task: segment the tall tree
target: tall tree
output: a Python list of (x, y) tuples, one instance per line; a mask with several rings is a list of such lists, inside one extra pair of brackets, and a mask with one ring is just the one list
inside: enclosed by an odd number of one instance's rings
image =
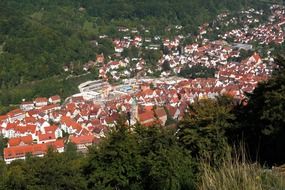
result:
[(233, 131), (233, 135), (237, 137), (238, 140), (242, 138), (248, 143), (252, 157), (252, 159), (260, 159), (265, 162), (271, 164), (281, 164), (285, 158), (285, 154), (283, 150), (285, 147), (283, 140), (285, 137), (285, 97), (285, 76), (284, 72), (285, 60), (284, 56), (279, 55), (276, 59), (277, 64), (279, 65), (278, 68), (273, 75), (268, 81), (260, 83), (253, 93), (248, 95), (249, 99), (247, 106), (243, 106), (236, 110), (237, 116), (239, 123), (239, 127), (237, 131)]
[[(225, 133), (228, 128), (232, 127), (233, 120), (235, 119), (234, 115), (231, 113), (232, 109), (232, 104), (223, 104), (229, 100), (225, 97), (215, 100), (204, 99), (197, 101), (189, 107), (189, 109), (184, 120), (180, 122), (178, 132), (179, 141), (190, 151), (193, 157), (198, 158), (203, 158), (211, 160), (214, 163), (221, 161), (221, 160), (228, 151), (228, 147), (227, 140)], [(223, 101), (226, 98), (227, 101)]]

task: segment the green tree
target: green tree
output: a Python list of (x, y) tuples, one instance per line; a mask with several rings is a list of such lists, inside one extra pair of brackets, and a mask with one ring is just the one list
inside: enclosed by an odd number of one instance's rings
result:
[(285, 106), (285, 89), (284, 84), (285, 80), (284, 67), (285, 60), (283, 56), (279, 56), (276, 60), (279, 66), (279, 68), (268, 81), (260, 83), (256, 89), (254, 90), (252, 94), (248, 94), (249, 98), (247, 106), (242, 106), (236, 109), (236, 114), (238, 119), (239, 127), (237, 130), (232, 131), (232, 135), (239, 140), (243, 137), (249, 147), (252, 159), (259, 159), (264, 162), (271, 164), (283, 163), (285, 156), (283, 152), (285, 145), (283, 142), (285, 135), (285, 112), (284, 114)]
[(171, 69), (170, 65), (168, 61), (164, 61), (162, 65), (162, 69), (163, 71), (167, 71), (171, 70)]
[(194, 165), (191, 158), (184, 149), (179, 146), (174, 135), (174, 132), (152, 127), (146, 128), (139, 126), (135, 126), (131, 129), (124, 125), (121, 124), (117, 126), (116, 130), (111, 133), (109, 137), (98, 146), (92, 149), (88, 157), (87, 165), (85, 166), (84, 173), (88, 179), (88, 187), (91, 189), (178, 189), (193, 189), (195, 179), (194, 174)]
[(3, 158), (4, 154), (3, 155), (4, 148), (8, 147), (7, 146), (8, 139), (6, 138), (4, 138), (4, 137), (1, 133), (0, 138), (0, 158), (4, 159)]
[(220, 162), (224, 156), (228, 152), (229, 145), (228, 147), (227, 139), (225, 134), (227, 129), (231, 128), (233, 121), (235, 118), (233, 114), (231, 113), (232, 109), (232, 105), (224, 105), (222, 99), (224, 98), (220, 98), (216, 100), (205, 99), (197, 101), (190, 106), (188, 111), (184, 119), (180, 122), (178, 127), (179, 129), (177, 134), (182, 145), (190, 151), (193, 157), (197, 158), (201, 158), (208, 159), (215, 164)]

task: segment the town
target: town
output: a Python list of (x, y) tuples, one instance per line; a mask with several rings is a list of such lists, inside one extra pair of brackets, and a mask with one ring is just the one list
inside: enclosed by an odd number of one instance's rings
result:
[[(196, 100), (214, 98), (220, 95), (231, 96), (238, 104), (246, 99), (246, 94), (253, 92), (258, 83), (268, 79), (276, 66), (270, 49), (262, 53), (254, 47), (254, 43), (277, 46), (284, 43), (285, 7), (274, 5), (270, 7), (271, 14), (266, 21), (261, 21), (264, 11), (251, 9), (242, 11), (243, 19), (232, 17), (226, 12), (217, 17), (218, 26), (206, 24), (199, 27), (200, 33), (194, 37), (193, 42), (182, 45), (186, 38), (182, 35), (177, 35), (172, 39), (164, 38), (160, 36), (146, 37), (139, 35), (139, 30), (123, 27), (118, 29), (122, 34), (127, 33), (121, 38), (112, 39), (115, 53), (114, 57), (105, 57), (103, 53), (98, 55), (96, 60), (92, 60), (85, 64), (82, 69), (86, 72), (98, 67), (98, 79), (84, 82), (78, 86), (79, 93), (64, 99), (57, 95), (49, 97), (38, 97), (30, 101), (23, 100), (18, 109), (13, 110), (4, 115), (0, 116), (0, 132), (8, 141), (8, 147), (4, 149), (4, 160), (8, 164), (17, 159), (25, 159), (27, 154), (41, 157), (45, 155), (50, 147), (59, 152), (64, 152), (65, 144), (70, 142), (75, 144), (78, 151), (84, 153), (88, 151), (88, 146), (98, 143), (114, 128), (122, 115), (127, 117), (127, 125), (139, 124), (146, 127), (153, 126), (170, 126), (183, 119), (187, 107)], [(141, 57), (133, 57), (123, 56), (125, 50), (134, 48), (157, 52), (162, 49), (162, 54), (155, 65), (149, 65), (146, 60)], [(173, 28), (178, 32), (183, 27), (178, 25)], [(64, 66), (64, 72), (69, 72), (71, 68)], [(242, 56), (243, 52), (250, 52), (250, 56)], [(226, 27), (230, 29), (225, 32), (220, 29)], [(103, 34), (99, 38), (109, 38)], [(186, 77), (192, 74), (198, 77)], [(212, 33), (215, 37), (210, 39)], [(231, 25), (239, 27), (235, 28)]]

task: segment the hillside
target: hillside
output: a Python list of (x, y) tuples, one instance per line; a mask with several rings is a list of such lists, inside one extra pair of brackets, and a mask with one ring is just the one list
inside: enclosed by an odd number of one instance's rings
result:
[[(0, 104), (7, 106), (12, 103), (18, 103), (23, 98), (29, 99), (37, 95), (47, 95), (43, 93), (38, 94), (32, 87), (30, 92), (23, 91), (21, 97), (12, 92), (17, 90), (19, 85), (28, 84), (32, 82), (56, 76), (63, 80), (68, 74), (77, 75), (83, 73), (82, 69), (82, 65), (90, 60), (94, 60), (97, 54), (103, 52), (105, 56), (113, 54), (112, 46), (107, 40), (103, 41), (99, 39), (99, 35), (118, 36), (118, 27), (131, 27), (139, 29), (148, 28), (151, 35), (172, 36), (172, 32), (166, 31), (165, 28), (172, 25), (183, 25), (183, 34), (193, 33), (197, 30), (199, 25), (204, 23), (212, 19), (220, 12), (227, 10), (235, 12), (246, 6), (252, 5), (254, 1), (246, 1), (246, 3), (242, 0), (235, 1), (227, 0), (220, 1), (216, 0), (206, 0), (202, 1), (198, 0), (190, 1), (185, 0), (173, 1), (139, 1), (127, 0), (119, 1), (115, 0), (109, 1), (98, 0), (82, 1), (69, 0), (61, 1), (54, 0), (50, 1), (45, 0), (31, 1), (10, 0), (0, 2), (0, 65), (1, 69), (0, 76), (1, 92), (8, 91), (12, 94), (9, 98), (5, 96), (0, 98)], [(70, 72), (64, 73), (64, 67), (71, 68)], [(91, 42), (97, 41), (101, 42), (99, 47), (95, 45)], [(53, 90), (57, 93), (64, 94), (57, 90)], [(74, 91), (68, 93), (71, 95)]]

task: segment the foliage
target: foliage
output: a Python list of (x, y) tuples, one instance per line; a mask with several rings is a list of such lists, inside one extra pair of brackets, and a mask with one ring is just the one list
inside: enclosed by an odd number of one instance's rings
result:
[(126, 126), (124, 117), (120, 118), (117, 125), (107, 138), (97, 145), (92, 147), (86, 156), (77, 153), (73, 144), (68, 144), (65, 153), (61, 154), (50, 151), (44, 158), (28, 157), (26, 161), (14, 161), (9, 166), (0, 162), (0, 189), (110, 189), (175, 189), (179, 190), (186, 189), (284, 189), (283, 176), (275, 171), (270, 172), (256, 164), (252, 164), (243, 157), (231, 157), (231, 151), (236, 143), (243, 141), (248, 149), (250, 160), (255, 160), (258, 146), (263, 146), (259, 153), (261, 161), (270, 164), (284, 163), (284, 122), (283, 102), (284, 90), (284, 60), (278, 58), (279, 68), (270, 80), (259, 85), (250, 98), (247, 106), (235, 106), (234, 101), (226, 96), (218, 97), (214, 100), (204, 99), (198, 100), (189, 107), (183, 120), (178, 123), (178, 130), (165, 128), (134, 126)]
[(111, 134), (107, 141), (104, 142), (97, 148), (92, 149), (86, 166), (85, 167), (85, 172), (88, 177), (88, 187), (94, 189), (181, 189), (185, 188), (190, 189), (194, 186), (193, 164), (191, 158), (187, 156), (185, 152), (175, 142), (174, 136), (167, 131), (154, 128), (149, 128), (149, 129), (138, 127), (135, 128), (133, 133), (130, 133), (127, 127), (123, 126), (118, 129), (118, 131)]
[(210, 68), (203, 66), (198, 65), (196, 66), (192, 66), (191, 68), (188, 66), (187, 66), (180, 71), (179, 76), (186, 78), (213, 78), (215, 76), (215, 72), (216, 70), (212, 68)]
[(280, 164), (284, 162), (285, 156), (283, 149), (285, 148), (285, 144), (283, 142), (285, 135), (285, 117), (284, 113), (285, 107), (285, 91), (284, 84), (285, 80), (284, 67), (285, 60), (281, 55), (276, 61), (279, 65), (279, 69), (275, 71), (275, 74), (266, 82), (260, 83), (253, 93), (248, 95), (249, 99), (247, 106), (236, 109), (236, 114), (238, 118), (238, 129), (232, 131), (232, 135), (236, 137), (237, 140), (244, 138), (249, 147), (253, 159), (258, 159), (269, 164), (276, 163)]
[[(139, 1), (127, 0), (119, 1), (115, 0), (107, 1), (100, 0), (78, 1), (73, 0), (57, 1), (49, 1), (45, 0), (31, 1), (10, 0), (10, 1), (0, 1), (0, 44), (1, 48), (0, 61), (1, 70), (0, 75), (0, 86), (11, 87), (31, 81), (42, 79), (56, 75), (61, 75), (63, 65), (80, 65), (89, 60), (94, 59), (97, 53), (103, 53), (107, 56), (113, 53), (113, 45), (109, 39), (98, 39), (100, 35), (106, 34), (110, 36), (121, 36), (115, 27), (122, 26), (135, 27), (139, 28), (148, 27), (153, 35), (160, 35), (166, 32), (164, 28), (170, 24), (183, 24), (189, 34), (189, 29), (197, 28), (198, 25), (208, 21), (219, 13), (219, 11), (226, 9), (233, 10), (239, 10), (243, 5), (243, 0), (238, 0), (233, 2), (230, 0), (199, 0), (189, 1), (185, 0), (173, 1), (166, 1), (162, 0), (154, 1)], [(98, 40), (99, 46), (94, 48), (91, 41)]]
[(4, 189), (67, 189), (75, 190), (78, 189), (86, 189), (85, 181), (80, 172), (80, 167), (82, 164), (83, 159), (70, 159), (63, 154), (50, 152), (43, 158), (35, 158), (31, 157), (25, 161), (18, 161), (14, 162), (7, 167), (6, 176), (4, 182)]
[(170, 65), (168, 61), (164, 61), (162, 65), (162, 70), (165, 71), (170, 71), (171, 69)]
[(3, 152), (4, 148), (8, 147), (7, 146), (8, 139), (7, 138), (3, 138), (5, 137), (1, 134), (0, 135), (0, 161), (3, 157)]
[(178, 134), (179, 140), (183, 146), (184, 146), (191, 152), (192, 156), (196, 158), (200, 158), (209, 159), (214, 164), (218, 164), (228, 151), (227, 139), (225, 135), (227, 129), (231, 128), (233, 121), (235, 118), (231, 112), (232, 108), (231, 104), (223, 104), (228, 101), (227, 97), (222, 97), (215, 100), (203, 99), (194, 103), (189, 107), (189, 111), (185, 117), (180, 123), (178, 127), (179, 129)]
[(81, 83), (87, 80), (93, 80), (97, 78), (93, 72), (87, 75), (75, 76), (69, 75), (71, 76), (54, 77), (48, 78), (44, 80), (36, 81), (30, 83), (19, 85), (13, 88), (4, 88), (0, 90), (0, 105), (3, 105), (0, 108), (0, 112), (5, 113), (10, 107), (13, 108), (18, 104), (24, 99), (27, 100), (31, 100), (36, 97), (42, 96), (47, 97), (57, 94), (61, 96), (63, 99), (67, 97), (71, 94), (79, 92), (77, 86)]

